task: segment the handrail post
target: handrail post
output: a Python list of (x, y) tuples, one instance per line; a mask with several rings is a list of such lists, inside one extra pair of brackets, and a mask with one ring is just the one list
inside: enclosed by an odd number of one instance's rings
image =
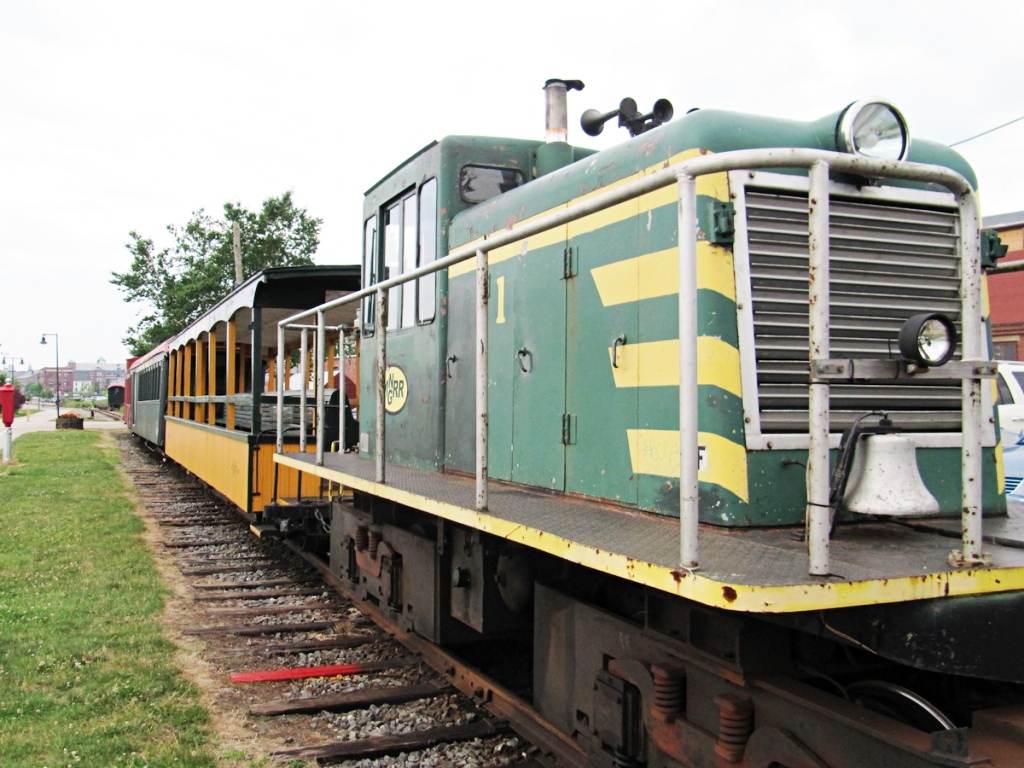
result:
[(808, 570), (810, 575), (824, 576), (829, 574), (830, 499), (829, 442), (830, 421), (829, 406), (830, 393), (828, 380), (817, 380), (814, 361), (828, 359), (830, 352), (830, 328), (829, 213), (829, 166), (824, 160), (812, 164), (809, 173), (809, 272), (809, 395), (809, 418), (808, 435), (806, 536), (808, 551)]
[[(991, 559), (982, 552), (983, 537), (982, 522), (982, 459), (981, 452), (983, 415), (982, 410), (982, 390), (980, 378), (975, 375), (962, 380), (962, 551), (958, 558), (955, 553), (950, 557), (953, 564), (969, 566), (988, 563)], [(968, 361), (982, 360), (982, 323), (981, 274), (978, 214), (974, 194), (969, 191), (958, 196), (960, 225), (962, 359)]]
[[(285, 329), (282, 325), (278, 325), (277, 332), (277, 354), (276, 387), (277, 403), (276, 426), (276, 453), (283, 453), (284, 440), (283, 435), (283, 418), (284, 396), (283, 388), (285, 357), (284, 349), (285, 341)], [(253, 407), (254, 411), (260, 408), (260, 404), (257, 398), (254, 398)], [(259, 350), (254, 350), (254, 355), (260, 355)]]
[(697, 232), (696, 183), (693, 176), (682, 174), (678, 177), (678, 237), (679, 259), (678, 313), (679, 363), (679, 408), (680, 472), (679, 491), (680, 513), (680, 563), (685, 568), (696, 568), (698, 564), (699, 499), (698, 478), (699, 447), (697, 352), (697, 269), (696, 242)]
[(477, 344), (476, 367), (476, 509), (482, 511), (488, 509), (488, 321), (488, 269), (487, 254), (482, 250), (478, 250), (476, 257), (476, 328)]
[(300, 366), (299, 421), (300, 428), (299, 445), (299, 453), (305, 453), (307, 448), (307, 440), (306, 436), (307, 428), (307, 387), (309, 378), (308, 363), (308, 330), (304, 328), (301, 331), (300, 354)]
[[(314, 368), (316, 380), (314, 391), (316, 399), (316, 464), (321, 467), (324, 463), (325, 443), (325, 420), (326, 416), (324, 371), (326, 358), (326, 339), (325, 312), (321, 310), (317, 315), (316, 348), (316, 362)], [(303, 391), (305, 391), (306, 382), (303, 382)]]
[(376, 295), (375, 330), (377, 341), (375, 373), (376, 377), (376, 421), (375, 430), (376, 452), (375, 481), (379, 483), (385, 483), (385, 399), (386, 377), (386, 345), (387, 291), (377, 288)]

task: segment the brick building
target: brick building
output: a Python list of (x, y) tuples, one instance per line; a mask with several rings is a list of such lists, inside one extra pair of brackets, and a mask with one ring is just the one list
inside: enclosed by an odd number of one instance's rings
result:
[(101, 359), (94, 363), (79, 364), (73, 361), (59, 367), (47, 367), (35, 371), (17, 372), (17, 379), (23, 387), (34, 382), (40, 382), (45, 389), (55, 392), (59, 374), (61, 399), (65, 399), (75, 394), (104, 394), (111, 383), (124, 380), (125, 372), (124, 363), (109, 364)]
[(58, 391), (57, 384), (59, 376), (60, 387), (59, 388), (62, 398), (67, 396), (74, 391), (74, 377), (75, 371), (73, 362), (70, 365), (57, 368), (51, 367), (40, 369), (36, 372), (36, 379), (42, 383), (44, 388), (54, 392)]
[[(988, 281), (993, 343), (993, 355), (995, 359), (1008, 360), (1024, 359), (1024, 271), (990, 275)], [(997, 230), (1004, 245), (1008, 246), (1007, 255), (998, 261), (1001, 266), (1012, 262), (1024, 260), (1024, 211), (984, 217), (983, 228)]]

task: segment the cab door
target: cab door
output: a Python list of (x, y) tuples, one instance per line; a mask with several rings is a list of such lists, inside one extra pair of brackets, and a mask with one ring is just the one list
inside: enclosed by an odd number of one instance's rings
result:
[(514, 257), (507, 273), (515, 284), (511, 294), (511, 349), (506, 348), (508, 357), (498, 365), (511, 367), (512, 395), (511, 481), (561, 491), (565, 486), (565, 445), (563, 427), (566, 398), (566, 285), (563, 274), (565, 235), (556, 235), (553, 242)]
[(567, 341), (567, 415), (571, 442), (566, 451), (566, 491), (632, 505), (638, 502), (638, 481), (631, 464), (630, 439), (637, 429), (639, 408), (640, 323), (637, 293), (640, 265), (637, 257), (637, 217), (627, 216), (596, 231), (586, 220), (569, 225), (570, 239), (566, 282), (569, 337)]

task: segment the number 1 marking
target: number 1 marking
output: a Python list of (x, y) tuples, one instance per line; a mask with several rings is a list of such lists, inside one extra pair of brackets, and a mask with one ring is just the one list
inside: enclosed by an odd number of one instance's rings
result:
[(504, 312), (505, 300), (505, 276), (496, 277), (497, 295), (497, 312), (496, 323), (501, 324), (505, 323), (505, 316)]

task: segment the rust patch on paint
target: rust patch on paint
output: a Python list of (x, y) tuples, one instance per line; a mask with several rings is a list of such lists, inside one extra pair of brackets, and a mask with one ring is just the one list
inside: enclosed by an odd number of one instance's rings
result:
[(723, 596), (726, 601), (730, 603), (734, 602), (738, 596), (736, 590), (730, 586), (723, 586), (722, 590)]

